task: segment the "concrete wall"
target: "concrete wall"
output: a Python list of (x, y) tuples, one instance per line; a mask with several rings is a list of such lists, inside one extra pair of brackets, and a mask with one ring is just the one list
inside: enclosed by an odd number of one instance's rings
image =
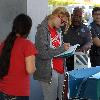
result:
[[(30, 33), (29, 37), (34, 43), (36, 31), (37, 29), (37, 25), (41, 23), (41, 22), (48, 13), (48, 0), (27, 0), (27, 13), (30, 17), (31, 16), (33, 23), (32, 29)], [(32, 76), (31, 79), (31, 91), (30, 100), (43, 100), (43, 96), (40, 85), (38, 81), (33, 80)]]
[[(27, 13), (32, 18), (33, 22), (32, 30), (31, 30), (29, 38), (34, 42), (36, 30), (37, 25), (40, 23), (41, 23), (41, 22), (47, 14), (48, 12), (48, 0), (0, 0), (0, 42), (4, 40), (9, 33), (12, 27), (12, 22), (16, 15), (20, 14), (21, 13)], [(43, 100), (43, 96), (39, 82), (34, 80), (32, 76), (31, 78), (31, 91), (30, 100)]]
[(0, 0), (0, 42), (5, 39), (7, 35), (10, 31), (12, 26), (12, 22), (16, 15), (18, 15), (20, 13), (27, 13), (27, 0)]
[(21, 13), (28, 13), (28, 16), (29, 14), (32, 18), (33, 22), (32, 30), (30, 36), (29, 36), (32, 41), (34, 41), (34, 36), (36, 32), (36, 28), (37, 26), (43, 19), (47, 14), (48, 12), (48, 0), (0, 0), (0, 42), (5, 39), (8, 34), (10, 31), (12, 26), (12, 22), (16, 15), (20, 14)]
[(37, 26), (44, 18), (47, 14), (48, 12), (48, 0), (27, 0), (27, 11), (28, 15), (30, 15), (32, 17), (33, 21), (33, 25), (32, 30), (29, 37), (30, 37), (31, 40), (34, 41), (34, 36), (36, 32)]

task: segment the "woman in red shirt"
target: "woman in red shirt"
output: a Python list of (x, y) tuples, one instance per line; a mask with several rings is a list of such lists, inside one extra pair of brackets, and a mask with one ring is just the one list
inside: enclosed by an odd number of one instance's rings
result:
[(29, 100), (30, 85), (29, 74), (33, 74), (35, 71), (36, 70), (35, 65), (35, 57), (36, 51), (35, 47), (33, 43), (27, 39), (27, 35), (28, 36), (32, 25), (32, 21), (30, 17), (24, 14), (19, 14), (14, 20), (12, 30), (9, 35), (8, 35), (6, 39), (0, 46), (0, 100), (13, 100), (11, 99), (18, 100)]

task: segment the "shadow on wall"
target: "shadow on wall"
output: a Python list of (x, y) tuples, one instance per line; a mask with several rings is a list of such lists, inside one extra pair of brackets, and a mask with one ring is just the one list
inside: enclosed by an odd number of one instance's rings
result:
[(43, 100), (43, 96), (41, 87), (38, 81), (34, 80), (32, 76), (31, 77), (31, 90), (29, 100)]

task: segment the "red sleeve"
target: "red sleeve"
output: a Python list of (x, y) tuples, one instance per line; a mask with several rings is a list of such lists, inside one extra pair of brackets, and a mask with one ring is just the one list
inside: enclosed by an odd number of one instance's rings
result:
[(31, 41), (27, 40), (24, 46), (24, 51), (25, 57), (32, 56), (32, 55), (36, 55), (37, 54), (37, 50), (36, 50), (35, 46)]

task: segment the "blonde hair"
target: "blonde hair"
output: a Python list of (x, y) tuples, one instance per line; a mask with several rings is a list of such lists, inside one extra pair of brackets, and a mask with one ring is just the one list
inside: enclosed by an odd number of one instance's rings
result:
[(67, 11), (65, 7), (59, 7), (55, 8), (52, 12), (52, 14), (58, 14), (63, 12), (64, 13)]
[(55, 14), (59, 16), (60, 17), (64, 17), (64, 15), (67, 19), (68, 17), (68, 22), (66, 26), (64, 34), (65, 32), (66, 34), (66, 32), (71, 24), (71, 19), (70, 14), (65, 7), (59, 7), (55, 8), (52, 12), (52, 14)]
[(48, 17), (48, 19), (52, 20), (55, 16), (58, 16), (55, 14), (49, 14)]

